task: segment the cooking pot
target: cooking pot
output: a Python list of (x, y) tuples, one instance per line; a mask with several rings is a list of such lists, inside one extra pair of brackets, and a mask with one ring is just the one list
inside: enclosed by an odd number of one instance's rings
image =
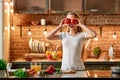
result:
[(120, 67), (118, 66), (114, 66), (116, 67), (111, 67), (112, 73), (116, 74), (120, 74)]

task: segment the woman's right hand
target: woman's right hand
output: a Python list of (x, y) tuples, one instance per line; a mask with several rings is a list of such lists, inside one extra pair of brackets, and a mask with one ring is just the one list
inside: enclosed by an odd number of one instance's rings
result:
[(60, 23), (59, 26), (62, 27), (69, 26), (69, 24), (64, 24), (64, 20), (67, 18), (63, 18)]

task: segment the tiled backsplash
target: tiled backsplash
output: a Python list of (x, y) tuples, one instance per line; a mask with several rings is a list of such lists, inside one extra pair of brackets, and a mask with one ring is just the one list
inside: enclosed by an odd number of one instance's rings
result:
[[(35, 15), (29, 14), (15, 14), (13, 17), (13, 23), (15, 27), (15, 30), (13, 31), (11, 31), (10, 44), (10, 60), (12, 61), (16, 59), (16, 58), (20, 58), (22, 56), (26, 53), (29, 53), (30, 51), (28, 44), (29, 40), (30, 37), (28, 35), (29, 27), (32, 33), (32, 37), (33, 39), (37, 39), (42, 41), (49, 42), (45, 37), (43, 34), (43, 32), (46, 26), (35, 25), (37, 26), (30, 25), (30, 22), (36, 20), (41, 21), (39, 20), (43, 18), (47, 20), (47, 28), (48, 32), (52, 30), (53, 28), (57, 27), (57, 23), (58, 25), (60, 21), (64, 16), (65, 18), (65, 15), (49, 15), (45, 14), (43, 15), (33, 14)], [(120, 53), (119, 55), (120, 49), (120, 25), (120, 15), (89, 15), (85, 15), (85, 21), (84, 21), (87, 26), (96, 31), (98, 39), (98, 41), (96, 41), (93, 39), (91, 39), (86, 49), (84, 49), (87, 54), (89, 54), (89, 52), (93, 51), (93, 48), (99, 45), (102, 50), (102, 52), (108, 52), (108, 50), (111, 44), (115, 45), (114, 46), (114, 49), (116, 56), (120, 58)], [(54, 44), (61, 43), (61, 41), (55, 40), (54, 41), (50, 41), (52, 43), (56, 43)], [(113, 39), (112, 36), (115, 31), (117, 36), (116, 39)], [(102, 33), (100, 37), (100, 34), (100, 27), (102, 27)], [(22, 31), (20, 31), (20, 29), (19, 25), (22, 25)], [(20, 36), (20, 32), (22, 32), (22, 37)]]

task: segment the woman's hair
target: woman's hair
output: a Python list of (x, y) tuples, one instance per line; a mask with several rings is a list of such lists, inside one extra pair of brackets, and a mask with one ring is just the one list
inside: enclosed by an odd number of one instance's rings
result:
[(76, 19), (77, 18), (80, 19), (80, 17), (78, 13), (74, 12), (68, 12), (67, 15), (74, 15)]
[[(76, 18), (80, 20), (81, 22), (80, 15), (78, 13), (74, 12), (68, 12), (67, 15), (74, 15), (75, 17)], [(82, 32), (82, 28), (78, 26), (77, 27), (77, 32)], [(67, 32), (69, 32), (70, 31), (68, 27)]]

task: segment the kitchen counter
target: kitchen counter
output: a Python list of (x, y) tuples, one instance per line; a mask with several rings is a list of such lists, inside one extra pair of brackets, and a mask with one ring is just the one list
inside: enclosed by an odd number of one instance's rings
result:
[[(44, 76), (38, 76), (28, 77), (31, 78), (88, 78), (87, 72), (85, 71), (77, 71), (76, 73), (70, 74), (57, 74), (49, 75), (42, 77)], [(9, 78), (15, 78), (15, 76), (11, 76), (13, 75), (9, 76)]]
[[(57, 74), (49, 75), (45, 77), (38, 76), (28, 77), (31, 78), (120, 78), (120, 74), (114, 74), (110, 71), (112, 70), (88, 70), (84, 71), (78, 71), (74, 74)], [(16, 78), (13, 76), (9, 76), (9, 78)]]
[(87, 62), (120, 62), (120, 58), (115, 58), (110, 60), (102, 59), (96, 59), (92, 58), (88, 58), (84, 61)]
[[(115, 66), (120, 66), (120, 61), (94, 61), (90, 60), (92, 61), (85, 61), (84, 63), (87, 71), (88, 70), (110, 70), (110, 67)], [(44, 59), (40, 60), (34, 60), (31, 62), (36, 62), (41, 63), (42, 67), (43, 65), (42, 69), (44, 69), (49, 65), (54, 65), (56, 67), (60, 67), (61, 65), (61, 60), (51, 60)], [(26, 61), (24, 60), (25, 61), (22, 60), (20, 61), (11, 62), (11, 64), (14, 66), (10, 67), (14, 69), (17, 68), (21, 68), (25, 67), (26, 69), (30, 68), (30, 65), (31, 61)]]

